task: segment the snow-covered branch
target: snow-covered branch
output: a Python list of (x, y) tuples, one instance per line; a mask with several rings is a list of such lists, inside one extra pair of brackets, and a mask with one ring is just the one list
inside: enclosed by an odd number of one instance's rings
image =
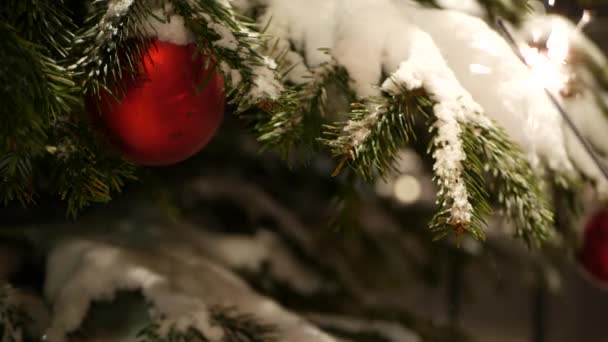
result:
[[(157, 324), (143, 331), (159, 336), (159, 340), (168, 339), (169, 334), (186, 334), (193, 329), (210, 341), (232, 341), (223, 337), (235, 333), (230, 329), (246, 326), (257, 328), (268, 326), (260, 331), (276, 336), (276, 341), (334, 341), (330, 337), (269, 299), (258, 295), (233, 274), (189, 248), (187, 242), (182, 240), (182, 246), (168, 246), (159, 241), (155, 250), (85, 239), (71, 239), (57, 244), (51, 252), (48, 263), (48, 273), (45, 288), (46, 296), (53, 305), (54, 313), (47, 337), (52, 341), (65, 341), (68, 334), (75, 331), (82, 323), (93, 301), (111, 301), (118, 290), (139, 290), (150, 305), (149, 319)], [(241, 317), (240, 322), (246, 322), (241, 315), (230, 314), (231, 310), (254, 317), (260, 324), (233, 325), (234, 319)], [(144, 322), (136, 331), (149, 325)]]

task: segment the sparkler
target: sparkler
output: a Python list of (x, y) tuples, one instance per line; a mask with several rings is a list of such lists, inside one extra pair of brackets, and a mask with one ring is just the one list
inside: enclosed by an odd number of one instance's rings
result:
[(545, 56), (536, 48), (526, 47), (520, 48), (509, 30), (502, 19), (498, 19), (497, 24), (516, 55), (526, 66), (531, 69), (534, 78), (544, 89), (548, 97), (560, 114), (565, 123), (568, 125), (605, 178), (608, 182), (608, 172), (590, 144), (576, 126), (553, 92), (553, 91), (562, 90), (570, 78), (563, 70), (569, 49), (568, 33), (566, 28), (556, 23), (552, 26), (552, 31), (546, 43), (548, 51)]

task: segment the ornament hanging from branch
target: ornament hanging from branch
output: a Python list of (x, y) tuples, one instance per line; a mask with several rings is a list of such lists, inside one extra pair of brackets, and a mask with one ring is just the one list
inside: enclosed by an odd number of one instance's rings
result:
[(91, 98), (89, 106), (102, 126), (106, 136), (129, 160), (142, 165), (166, 165), (176, 163), (191, 157), (205, 146), (216, 132), (222, 120), (225, 99), (223, 79), (216, 69), (213, 57), (201, 55), (193, 44), (181, 45), (155, 40), (148, 47), (141, 64), (141, 71), (137, 78), (126, 86), (124, 93), (111, 94), (107, 91), (101, 93), (100, 98)]

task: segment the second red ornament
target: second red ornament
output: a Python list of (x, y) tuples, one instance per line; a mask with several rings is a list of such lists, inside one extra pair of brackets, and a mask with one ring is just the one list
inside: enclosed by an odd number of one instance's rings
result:
[(602, 287), (608, 289), (608, 209), (603, 209), (593, 215), (584, 228), (582, 245), (577, 254), (577, 260), (591, 278)]

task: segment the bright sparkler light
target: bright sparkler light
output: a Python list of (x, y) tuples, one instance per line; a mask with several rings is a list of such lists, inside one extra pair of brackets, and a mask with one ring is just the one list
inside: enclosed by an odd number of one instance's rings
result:
[(592, 13), (588, 10), (584, 10), (581, 18), (577, 24), (577, 29), (579, 29), (580, 30), (590, 22), (591, 22), (592, 18)]
[(520, 48), (521, 53), (532, 72), (532, 78), (534, 83), (547, 89), (553, 92), (558, 92), (564, 88), (569, 80), (569, 76), (565, 69), (565, 65), (569, 52), (570, 48), (568, 30), (566, 26), (558, 22), (554, 22), (549, 36), (546, 43), (546, 51), (542, 51), (535, 47), (525, 45)]

